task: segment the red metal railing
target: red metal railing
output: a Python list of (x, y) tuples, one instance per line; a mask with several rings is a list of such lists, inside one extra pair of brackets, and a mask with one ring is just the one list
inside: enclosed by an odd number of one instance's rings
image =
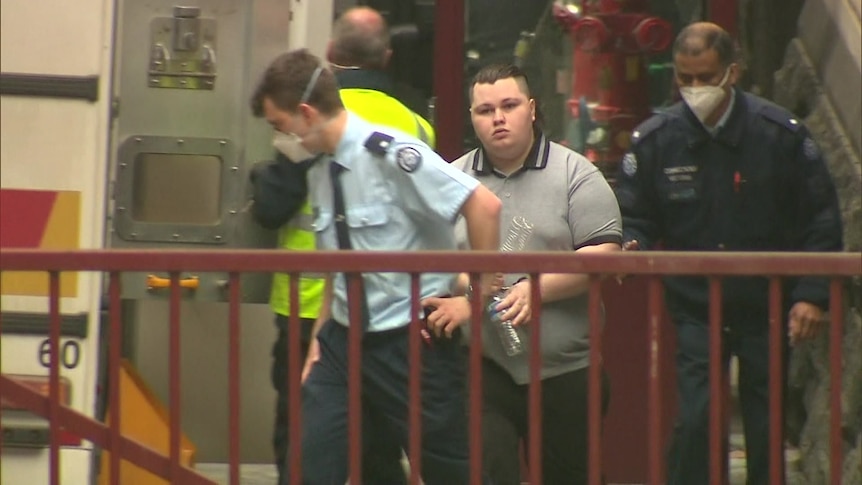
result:
[[(590, 273), (589, 306), (591, 340), (589, 382), (589, 456), (591, 485), (601, 482), (601, 403), (600, 380), (602, 331), (600, 275), (648, 275), (649, 351), (649, 483), (662, 484), (661, 435), (661, 377), (659, 369), (661, 322), (661, 275), (682, 274), (710, 275), (710, 381), (712, 396), (726, 396), (727, 381), (721, 361), (721, 277), (733, 275), (765, 275), (769, 277), (770, 369), (770, 466), (772, 483), (780, 483), (782, 475), (781, 382), (782, 358), (781, 277), (810, 274), (831, 277), (830, 365), (832, 382), (830, 431), (831, 483), (841, 483), (841, 403), (842, 279), (862, 275), (862, 258), (859, 254), (745, 253), (630, 253), (581, 255), (550, 253), (357, 253), (319, 252), (298, 254), (282, 251), (75, 251), (4, 250), (0, 252), (0, 271), (47, 271), (50, 275), (51, 356), (49, 396), (41, 396), (6, 375), (0, 375), (0, 389), (4, 397), (49, 420), (51, 429), (50, 458), (50, 485), (59, 484), (59, 438), (61, 429), (78, 435), (111, 452), (109, 475), (111, 484), (119, 483), (120, 460), (126, 460), (174, 483), (207, 484), (212, 482), (180, 464), (180, 294), (179, 272), (229, 272), (229, 450), (230, 484), (239, 484), (239, 338), (240, 272), (336, 272), (354, 273), (384, 271), (410, 273), (414, 315), (419, 311), (419, 274), (426, 272), (470, 272), (475, 286), (480, 272), (529, 273), (534, 280), (541, 273)], [(169, 271), (170, 275), (170, 452), (167, 458), (121, 435), (119, 413), (115, 413), (108, 427), (60, 404), (58, 347), (60, 336), (59, 271), (97, 271), (109, 274), (110, 347), (108, 357), (109, 409), (119, 409), (120, 319), (120, 271)], [(469, 361), (469, 417), (470, 483), (481, 484), (481, 322), (482, 303), (474, 300)], [(411, 324), (408, 455), (412, 466), (410, 483), (420, 483), (420, 352), (419, 321)], [(349, 459), (351, 483), (361, 483), (359, 365), (349, 365)], [(722, 399), (710, 399), (711, 484), (723, 484), (727, 470), (723, 444), (727, 430)], [(289, 327), (290, 441), (301, 442), (299, 395), (299, 320), (293, 315)], [(540, 337), (541, 308), (536, 307), (533, 316), (530, 362), (529, 420), (541, 424)], [(541, 463), (541, 426), (530, 426), (528, 463)], [(349, 361), (360, 362), (360, 325), (350, 326)], [(349, 285), (351, 320), (359, 320), (359, 280), (351, 277)], [(290, 459), (292, 483), (299, 483), (300, 449), (292, 446)], [(541, 466), (528, 467), (530, 483), (542, 483)], [(292, 301), (299, 301), (295, 276), (290, 287)], [(538, 285), (533, 286), (532, 301), (541, 301)]]

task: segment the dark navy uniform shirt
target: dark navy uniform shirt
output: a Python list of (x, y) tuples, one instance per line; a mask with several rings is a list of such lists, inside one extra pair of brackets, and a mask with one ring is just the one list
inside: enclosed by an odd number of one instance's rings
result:
[[(644, 250), (661, 241), (665, 249), (680, 251), (840, 251), (842, 247), (842, 228), (836, 191), (819, 149), (807, 130), (791, 113), (765, 100), (737, 90), (727, 122), (712, 136), (682, 102), (645, 121), (633, 134), (632, 147), (621, 163), (617, 192), (622, 215), (625, 241), (637, 239)], [(763, 278), (729, 278), (723, 284), (725, 315), (760, 318), (767, 315), (767, 280)], [(707, 285), (705, 278), (673, 277), (666, 280), (670, 311), (684, 311), (696, 318), (705, 318), (708, 298)], [(806, 277), (786, 283), (787, 302), (808, 301), (826, 309), (828, 302), (828, 284), (825, 279)]]

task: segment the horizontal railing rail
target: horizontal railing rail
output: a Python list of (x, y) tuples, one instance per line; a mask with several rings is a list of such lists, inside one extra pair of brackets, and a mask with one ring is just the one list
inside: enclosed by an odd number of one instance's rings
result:
[[(412, 315), (419, 315), (419, 274), (431, 272), (469, 272), (474, 285), (478, 284), (478, 273), (526, 273), (534, 280), (544, 273), (584, 273), (592, 275), (589, 290), (590, 359), (588, 403), (589, 484), (601, 483), (601, 423), (600, 378), (602, 335), (601, 276), (646, 275), (648, 279), (649, 386), (648, 391), (649, 483), (662, 483), (660, 439), (662, 424), (659, 417), (662, 402), (659, 366), (662, 312), (660, 275), (702, 275), (709, 278), (710, 310), (710, 394), (718, 397), (727, 394), (725, 373), (721, 363), (721, 321), (722, 277), (763, 275), (769, 279), (770, 376), (780, 376), (784, 317), (781, 313), (782, 277), (817, 275), (830, 279), (830, 305), (833, 310), (842, 308), (842, 286), (848, 279), (862, 277), (862, 253), (808, 253), (640, 252), (583, 255), (572, 253), (421, 252), (397, 253), (375, 252), (290, 252), (279, 250), (210, 250), (206, 251), (128, 250), (50, 251), (23, 249), (0, 250), (0, 271), (40, 271), (49, 273), (50, 353), (49, 396), (41, 396), (6, 375), (0, 375), (0, 389), (6, 398), (48, 419), (51, 427), (50, 462), (51, 485), (59, 484), (59, 430), (72, 432), (111, 452), (108, 483), (120, 483), (120, 460), (126, 460), (174, 483), (201, 484), (212, 482), (180, 465), (180, 309), (183, 302), (180, 272), (228, 272), (229, 483), (239, 484), (239, 408), (240, 272), (330, 273), (399, 272), (411, 274)], [(60, 273), (79, 271), (109, 273), (107, 292), (110, 324), (108, 362), (109, 408), (119, 409), (119, 375), (122, 326), (120, 306), (120, 273), (128, 271), (167, 271), (170, 275), (169, 320), (169, 393), (170, 431), (169, 456), (162, 455), (122, 435), (118, 415), (106, 426), (59, 403)], [(481, 341), (482, 303), (476, 299), (473, 304), (469, 360), (469, 415), (470, 484), (481, 484)], [(839, 310), (830, 313), (831, 429), (830, 449), (831, 483), (841, 482), (841, 382), (843, 313)], [(409, 432), (407, 451), (412, 466), (410, 483), (420, 484), (421, 413), (419, 319), (415, 316), (410, 328), (409, 363)], [(360, 483), (361, 475), (359, 411), (361, 387), (359, 365), (350, 364), (348, 377), (349, 457), (350, 483)], [(293, 315), (289, 327), (288, 371), (290, 442), (299, 443), (301, 423), (299, 396), (299, 320)], [(710, 481), (716, 485), (726, 480), (726, 459), (721, 457), (726, 429), (722, 399), (710, 399)], [(541, 305), (534, 307), (531, 327), (529, 404), (528, 415), (531, 422), (541, 423), (540, 337)], [(770, 379), (770, 475), (773, 484), (782, 481), (781, 436), (782, 408), (780, 379)], [(348, 362), (358, 363), (361, 355), (361, 331), (358, 325), (349, 326)], [(541, 463), (541, 426), (530, 426), (528, 463)], [(349, 278), (350, 321), (359, 320), (361, 291), (357, 278)], [(293, 447), (289, 458), (291, 483), (300, 481), (300, 447)], [(532, 484), (543, 483), (541, 466), (529, 466), (529, 479)], [(290, 301), (299, 301), (297, 278), (291, 278)], [(532, 301), (542, 301), (538, 285), (532, 285)]]
[(289, 271), (304, 272), (460, 272), (589, 273), (593, 274), (712, 275), (792, 276), (797, 275), (854, 276), (862, 272), (862, 256), (858, 253), (836, 253), (694, 252), (644, 251), (617, 253), (588, 254), (545, 252), (506, 253), (471, 251), (370, 252), (345, 254), (335, 251), (293, 252), (278, 250), (110, 250), (50, 251), (23, 249), (4, 249), (0, 254), (0, 271), (141, 271), (152, 270), (175, 271), (230, 271), (253, 272)]

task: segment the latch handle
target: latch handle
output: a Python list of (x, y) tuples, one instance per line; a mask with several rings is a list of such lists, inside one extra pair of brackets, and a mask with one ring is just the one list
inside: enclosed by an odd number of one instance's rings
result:
[[(146, 282), (148, 290), (169, 288), (171, 286), (171, 282), (170, 278), (165, 278), (150, 274), (147, 277)], [(197, 290), (200, 284), (198, 275), (186, 278), (183, 278), (179, 280), (180, 287), (192, 290)]]

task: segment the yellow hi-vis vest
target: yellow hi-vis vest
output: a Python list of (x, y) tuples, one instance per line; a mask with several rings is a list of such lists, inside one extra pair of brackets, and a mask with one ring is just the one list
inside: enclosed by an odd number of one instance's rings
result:
[(399, 101), (383, 92), (369, 89), (357, 88), (339, 89), (340, 96), (345, 108), (371, 123), (392, 127), (417, 138), (434, 148), (436, 142), (434, 130), (425, 119), (413, 112)]
[[(313, 219), (311, 206), (307, 201), (295, 217), (279, 229), (278, 238), (278, 247), (292, 251), (311, 251), (315, 249), (315, 234), (312, 227)], [(299, 318), (316, 319), (321, 309), (324, 284), (324, 279), (317, 275), (301, 274), (299, 284)], [(274, 273), (272, 283), (270, 301), (270, 305), (274, 313), (285, 316), (290, 316), (293, 309), (290, 300), (289, 276), (284, 273)]]
[[(371, 123), (388, 126), (414, 136), (434, 148), (436, 142), (434, 129), (425, 119), (413, 112), (399, 101), (383, 92), (369, 89), (357, 88), (349, 88), (338, 90), (345, 108)], [(296, 251), (315, 250), (315, 235), (311, 226), (313, 217), (310, 204), (306, 202), (299, 214), (279, 229), (279, 248)], [(299, 283), (300, 311), (299, 318), (317, 318), (321, 308), (324, 280), (319, 277), (306, 277), (302, 276)], [(291, 308), (289, 291), (289, 275), (277, 272), (273, 277), (270, 301), (271, 309), (278, 314), (290, 317)]]

